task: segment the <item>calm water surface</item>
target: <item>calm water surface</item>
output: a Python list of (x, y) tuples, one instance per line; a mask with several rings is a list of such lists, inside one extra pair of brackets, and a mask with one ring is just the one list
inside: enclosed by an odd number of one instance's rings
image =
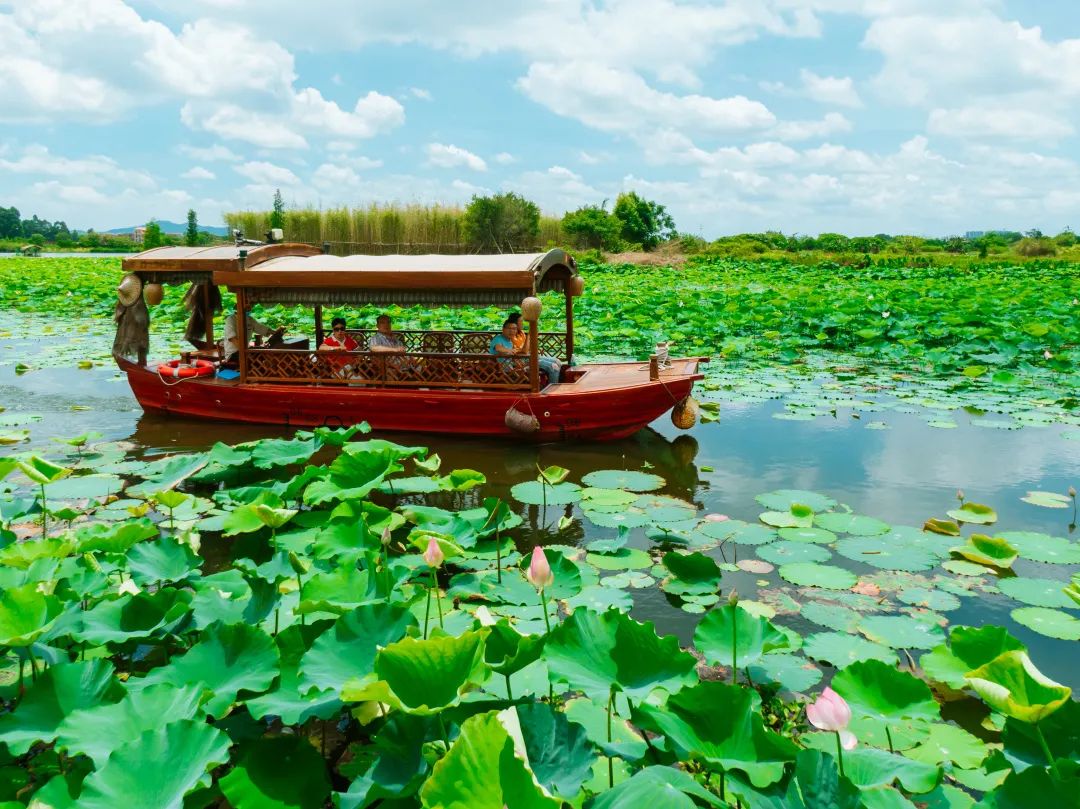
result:
[[(723, 405), (720, 422), (700, 425), (683, 434), (664, 418), (629, 440), (607, 444), (532, 445), (412, 434), (383, 436), (403, 443), (424, 444), (443, 458), (443, 470), (472, 467), (489, 478), (482, 494), (508, 497), (511, 485), (535, 477), (537, 464), (566, 466), (575, 482), (594, 469), (640, 469), (647, 463), (669, 483), (662, 493), (690, 501), (700, 509), (754, 522), (762, 509), (753, 499), (756, 494), (785, 487), (823, 491), (858, 512), (899, 525), (917, 525), (956, 506), (956, 490), (961, 487), (969, 500), (993, 505), (1000, 515), (994, 530), (1033, 530), (1077, 539), (1068, 529), (1072, 511), (1037, 508), (1019, 500), (1030, 489), (1064, 492), (1070, 484), (1080, 486), (1080, 443), (1062, 440), (1060, 424), (1009, 431), (973, 427), (963, 412), (953, 414), (961, 426), (952, 430), (931, 429), (921, 417), (888, 411), (873, 413), (873, 421), (885, 421), (890, 429), (871, 430), (849, 415), (811, 421), (786, 421), (773, 418), (781, 403)], [(190, 421), (142, 414), (123, 379), (112, 369), (44, 368), (19, 376), (11, 365), (0, 366), (0, 403), (11, 413), (36, 413), (43, 420), (31, 425), (33, 444), (49, 444), (48, 436), (70, 436), (94, 429), (108, 440), (130, 441), (134, 451), (148, 454), (206, 449), (218, 440), (230, 443), (288, 433), (278, 428)], [(1049, 639), (1010, 621), (1009, 610), (1022, 605), (999, 594), (962, 599), (963, 607), (947, 614), (952, 624), (1003, 623), (1029, 647), (1040, 668), (1058, 681), (1080, 687), (1080, 644)], [(614, 530), (593, 526), (576, 507), (548, 507), (547, 512), (516, 504), (527, 523), (517, 531), (523, 549), (535, 542), (581, 543), (614, 535)], [(633, 590), (636, 618), (655, 621), (659, 629), (688, 641), (699, 618), (679, 610), (659, 589)], [(765, 576), (724, 572), (723, 592), (735, 586), (743, 598), (753, 598), (763, 577), (777, 584), (776, 573)], [(1067, 579), (1070, 568), (1018, 560), (1014, 571), (1020, 575)], [(476, 506), (479, 493), (429, 495), (427, 502), (452, 508)], [(49, 343), (8, 339), (4, 347), (30, 358)], [(836, 555), (831, 562), (863, 574), (878, 571)], [(572, 527), (557, 534), (554, 525), (562, 514), (577, 516)], [(650, 547), (642, 528), (631, 533), (631, 546)], [(785, 617), (782, 621), (802, 631), (821, 631), (818, 627)], [(723, 562), (720, 548), (707, 552)], [(749, 558), (753, 550), (744, 546), (738, 551)]]

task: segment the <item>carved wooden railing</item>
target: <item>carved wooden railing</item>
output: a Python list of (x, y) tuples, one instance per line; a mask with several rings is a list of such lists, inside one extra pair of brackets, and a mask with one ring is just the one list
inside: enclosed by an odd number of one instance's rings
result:
[(372, 352), (302, 351), (251, 348), (246, 353), (246, 380), (252, 383), (269, 383), (335, 385), (362, 385), (378, 387), (423, 388), (468, 388), (529, 390), (528, 359), (523, 357), (503, 358), (484, 353), (404, 352)]
[[(395, 331), (394, 333), (409, 352), (422, 353), (438, 353), (483, 354), (488, 353), (491, 339), (501, 332), (457, 331)], [(566, 334), (559, 332), (540, 332), (539, 350), (540, 354), (556, 357), (565, 363), (566, 357)], [(358, 343), (362, 350), (368, 347), (370, 337), (377, 332), (373, 330), (349, 330), (348, 332)]]

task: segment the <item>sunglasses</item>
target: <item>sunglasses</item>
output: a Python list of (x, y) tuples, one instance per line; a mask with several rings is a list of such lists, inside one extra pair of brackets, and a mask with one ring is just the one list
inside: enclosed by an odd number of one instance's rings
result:
[(331, 328), (334, 331), (344, 331), (346, 330), (344, 326), (335, 326)]

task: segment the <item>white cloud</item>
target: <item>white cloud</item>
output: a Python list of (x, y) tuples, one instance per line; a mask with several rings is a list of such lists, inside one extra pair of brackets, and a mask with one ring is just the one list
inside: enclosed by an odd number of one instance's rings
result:
[(445, 168), (465, 167), (475, 171), (482, 172), (487, 170), (486, 162), (477, 155), (465, 149), (451, 144), (430, 143), (425, 147), (428, 165)]
[(800, 72), (800, 77), (804, 93), (809, 98), (824, 104), (856, 108), (863, 105), (855, 88), (853, 78), (846, 77), (819, 76), (810, 70), (803, 68)]
[(798, 141), (826, 137), (836, 134), (850, 132), (853, 128), (852, 123), (841, 113), (829, 112), (819, 121), (787, 121), (779, 123), (772, 131), (773, 135), (780, 140), (789, 141)]
[(291, 123), (272, 115), (261, 114), (235, 104), (209, 104), (189, 102), (181, 108), (181, 121), (191, 129), (208, 132), (223, 138), (241, 140), (258, 146), (272, 149), (293, 148), (306, 148), (308, 144), (306, 139), (292, 128)]
[(82, 158), (69, 158), (52, 153), (46, 146), (33, 144), (24, 148), (18, 159), (0, 159), (0, 173), (7, 172), (18, 174), (61, 177), (70, 183), (80, 183), (99, 188), (111, 182), (121, 182), (143, 190), (153, 189), (156, 184), (152, 177), (144, 172), (125, 168), (117, 161), (110, 157), (99, 155)]
[(212, 172), (201, 166), (195, 166), (180, 175), (183, 179), (198, 180), (212, 180), (216, 179), (216, 175)]
[(265, 161), (250, 161), (234, 168), (235, 171), (258, 185), (271, 186), (295, 186), (300, 185), (301, 181), (291, 170)]
[(241, 159), (240, 155), (220, 144), (214, 144), (208, 147), (197, 147), (186, 144), (182, 144), (177, 148), (180, 153), (199, 161), (237, 161)]
[(53, 180), (34, 183), (31, 187), (32, 192), (41, 196), (53, 196), (65, 202), (81, 205), (99, 205), (107, 201), (107, 197), (97, 189), (86, 185), (72, 185)]
[(598, 204), (605, 196), (610, 196), (592, 186), (580, 175), (565, 167), (556, 165), (544, 171), (528, 171), (506, 184), (511, 189), (519, 192), (538, 203), (542, 210), (551, 214), (557, 214), (589, 204)]
[(432, 101), (433, 99), (432, 95), (428, 90), (417, 87), (412, 87), (408, 89), (412, 96), (421, 100), (428, 101)]
[(456, 179), (451, 182), (451, 188), (468, 198), (475, 196), (489, 196), (493, 193), (491, 189), (483, 186), (476, 185), (460, 179)]
[(1028, 109), (1003, 109), (980, 105), (951, 109), (933, 109), (929, 116), (927, 128), (930, 133), (962, 138), (989, 138), (1000, 137), (1016, 139), (1055, 141), (1075, 133), (1075, 128), (1066, 120), (1056, 115)]
[(355, 189), (361, 185), (361, 179), (355, 170), (350, 167), (334, 164), (324, 163), (317, 168), (312, 177), (312, 184), (318, 189), (340, 193), (342, 190)]
[(503, 165), (508, 165), (517, 162), (517, 158), (513, 155), (507, 152), (500, 152), (494, 156), (493, 160), (498, 164)]
[(573, 118), (597, 130), (633, 134), (663, 126), (712, 134), (736, 132), (769, 126), (776, 118), (764, 105), (741, 96), (720, 99), (694, 94), (681, 96), (656, 90), (635, 73), (590, 62), (568, 62), (564, 63), (533, 63), (525, 77), (518, 81), (518, 87), (533, 100), (548, 107), (558, 114)]

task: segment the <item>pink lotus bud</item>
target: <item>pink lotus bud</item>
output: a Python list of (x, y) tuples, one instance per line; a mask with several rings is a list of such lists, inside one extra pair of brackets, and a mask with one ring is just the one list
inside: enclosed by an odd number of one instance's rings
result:
[(385, 549), (390, 544), (392, 536), (390, 528), (386, 527), (383, 531), (381, 537), (381, 543)]
[(434, 537), (430, 537), (427, 547), (423, 555), (424, 559), (430, 567), (437, 568), (441, 566), (445, 557), (438, 543)]
[(1077, 496), (1077, 491), (1075, 486), (1070, 485), (1068, 489), (1068, 494), (1070, 497), (1075, 499)]
[(842, 747), (848, 750), (853, 749), (857, 742), (856, 737), (846, 729), (852, 717), (851, 709), (843, 698), (829, 687), (826, 687), (818, 699), (806, 707), (807, 718), (812, 725), (821, 730), (839, 733)]
[(709, 514), (705, 515), (704, 520), (707, 522), (722, 522), (727, 521), (731, 518), (726, 515), (714, 513)]
[(539, 590), (550, 586), (554, 581), (554, 576), (543, 550), (540, 546), (535, 546), (532, 552), (530, 563), (526, 575), (529, 582)]

